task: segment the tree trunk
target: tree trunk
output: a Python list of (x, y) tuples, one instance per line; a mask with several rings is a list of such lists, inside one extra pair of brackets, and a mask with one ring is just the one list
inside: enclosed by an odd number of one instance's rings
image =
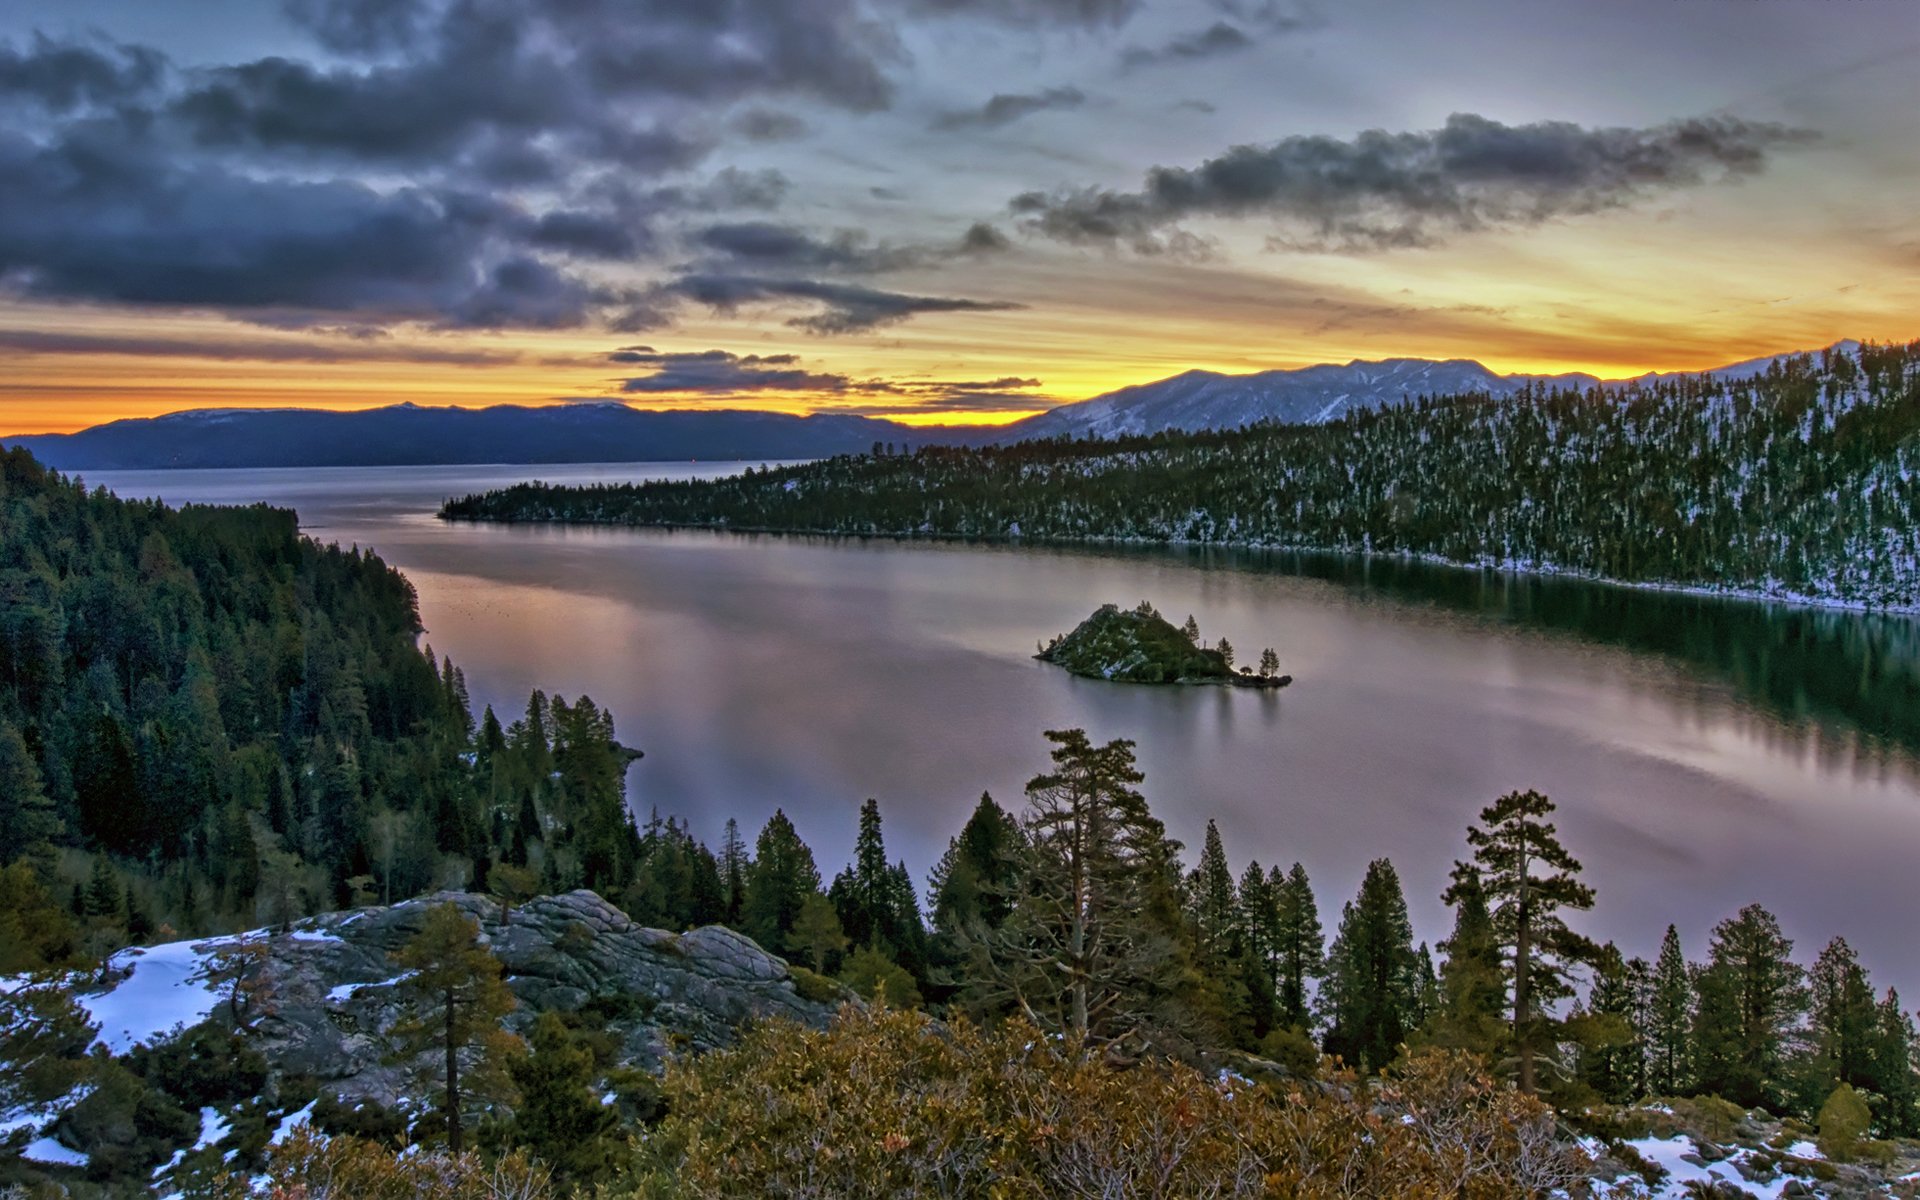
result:
[(447, 1079), (446, 1110), (449, 1149), (457, 1155), (463, 1148), (457, 1055), (458, 1048), (455, 1035), (455, 1000), (453, 989), (446, 990), (445, 1065)]
[(1530, 1095), (1536, 1092), (1532, 1038), (1530, 1024), (1531, 1014), (1530, 975), (1531, 937), (1528, 886), (1530, 879), (1530, 863), (1523, 851), (1521, 857), (1518, 885), (1516, 942), (1515, 947), (1514, 1026), (1518, 1056), (1518, 1086), (1523, 1093)]

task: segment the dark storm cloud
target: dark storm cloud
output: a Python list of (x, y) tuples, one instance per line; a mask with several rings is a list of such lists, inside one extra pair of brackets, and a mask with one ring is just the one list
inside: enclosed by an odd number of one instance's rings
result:
[(1125, 22), (1140, 6), (1140, 0), (896, 0), (897, 6), (911, 12), (976, 18), (1020, 26), (1112, 26)]
[(697, 273), (682, 276), (661, 288), (665, 295), (707, 306), (716, 311), (729, 313), (749, 305), (801, 302), (818, 304), (819, 312), (789, 320), (789, 326), (824, 335), (865, 332), (930, 313), (1005, 311), (1023, 307), (1012, 303), (916, 295), (881, 290), (858, 285), (811, 279), (773, 278), (727, 274)]
[(92, 42), (57, 41), (36, 33), (25, 47), (0, 42), (0, 98), (25, 97), (54, 112), (63, 113), (88, 106), (104, 106), (130, 101), (157, 89), (168, 69), (165, 57), (152, 49), (100, 40)]
[(283, 316), (286, 309), (351, 316), (370, 321), (418, 321), (437, 325), (576, 325), (613, 298), (518, 250), (529, 219), (501, 202), (416, 187), (383, 192), (347, 180), (310, 181), (256, 178), (208, 165), (182, 164), (130, 140), (117, 124), (97, 123), (73, 127), (65, 138), (44, 145), (15, 134), (0, 134), (0, 288), (35, 298), (235, 310), (244, 314)]
[(928, 256), (914, 249), (871, 244), (863, 233), (844, 230), (822, 238), (792, 225), (761, 221), (716, 224), (699, 231), (693, 239), (703, 251), (725, 258), (738, 267), (779, 271), (840, 271), (866, 273), (903, 269), (923, 263)]
[(744, 356), (718, 349), (701, 352), (662, 353), (645, 346), (633, 346), (616, 351), (608, 358), (616, 364), (648, 366), (650, 374), (626, 379), (620, 389), (628, 393), (707, 393), (728, 394), (749, 391), (842, 392), (856, 386), (848, 376), (810, 371), (798, 366), (799, 357), (791, 354)]
[(956, 131), (999, 128), (1041, 111), (1080, 108), (1088, 99), (1081, 90), (1072, 87), (1048, 88), (1036, 93), (1003, 93), (995, 95), (979, 108), (946, 113), (936, 119), (931, 126), (939, 131)]
[(1161, 45), (1152, 47), (1136, 46), (1125, 50), (1121, 57), (1122, 69), (1133, 70), (1165, 63), (1206, 59), (1246, 49), (1254, 45), (1254, 40), (1237, 26), (1224, 22), (1217, 22), (1205, 30), (1176, 37)]
[(1293, 249), (1369, 250), (1430, 245), (1461, 232), (1520, 227), (1620, 207), (1659, 193), (1758, 173), (1775, 150), (1809, 140), (1808, 132), (1731, 117), (1698, 118), (1645, 129), (1586, 128), (1562, 121), (1510, 126), (1475, 115), (1455, 114), (1440, 130), (1408, 133), (1366, 132), (1351, 140), (1298, 135), (1267, 146), (1239, 146), (1194, 168), (1154, 167), (1138, 192), (1092, 188), (1020, 195), (1011, 205), (1029, 231), (1072, 244), (1125, 245), (1146, 253), (1163, 252), (1189, 238), (1179, 223), (1195, 217), (1265, 217), (1289, 228), (1274, 244)]
[(274, 340), (192, 339), (13, 330), (0, 330), (0, 350), (22, 355), (52, 355), (162, 357), (264, 362), (335, 364), (374, 361), (459, 366), (496, 366), (518, 362), (521, 356), (514, 352), (411, 345), (395, 345), (358, 340), (345, 343), (288, 339)]

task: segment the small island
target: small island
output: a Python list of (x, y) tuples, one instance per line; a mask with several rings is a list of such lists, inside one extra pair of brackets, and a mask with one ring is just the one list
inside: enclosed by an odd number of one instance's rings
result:
[(1190, 616), (1183, 628), (1170, 623), (1146, 601), (1129, 611), (1112, 604), (1104, 605), (1068, 634), (1054, 638), (1035, 658), (1061, 666), (1076, 675), (1119, 682), (1168, 685), (1214, 684), (1272, 690), (1290, 685), (1292, 676), (1279, 674), (1277, 656), (1271, 648), (1262, 652), (1258, 669), (1233, 667), (1233, 648), (1223, 637), (1215, 648), (1201, 645), (1197, 624)]

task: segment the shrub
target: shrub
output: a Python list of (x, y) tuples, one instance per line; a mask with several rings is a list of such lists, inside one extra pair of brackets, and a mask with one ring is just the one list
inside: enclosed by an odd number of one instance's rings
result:
[(1847, 1161), (1853, 1157), (1872, 1120), (1871, 1111), (1863, 1098), (1848, 1084), (1840, 1083), (1827, 1098), (1817, 1117), (1818, 1136), (1817, 1143), (1824, 1156), (1837, 1161)]
[(1490, 1080), (1477, 1060), (1460, 1054), (1425, 1054), (1370, 1090), (1350, 1073), (1333, 1073), (1327, 1083), (1276, 1091), (1230, 1076), (1216, 1079), (1171, 1062), (1148, 1060), (1125, 1068), (1017, 1022), (990, 1032), (963, 1022), (941, 1027), (916, 1012), (848, 1008), (823, 1032), (775, 1023), (755, 1028), (734, 1048), (671, 1064), (664, 1081), (670, 1113), (641, 1143), (642, 1168), (607, 1196), (686, 1198), (873, 1195), (901, 1198), (984, 1194), (1010, 1200), (1072, 1195), (1184, 1196), (1261, 1193), (1309, 1200), (1339, 1197), (1470, 1196), (1479, 1200), (1547, 1194), (1583, 1175), (1587, 1163), (1555, 1142), (1552, 1116), (1542, 1105)]
[(833, 980), (799, 965), (789, 965), (788, 973), (794, 984), (796, 992), (801, 998), (817, 1003), (832, 1003), (845, 999), (848, 990)]
[(504, 1200), (552, 1200), (556, 1195), (547, 1172), (517, 1152), (490, 1162), (473, 1153), (420, 1152), (401, 1155), (388, 1148), (350, 1136), (327, 1137), (303, 1126), (271, 1151), (267, 1170), (257, 1181), (245, 1175), (229, 1173), (218, 1178), (208, 1193), (210, 1200)]

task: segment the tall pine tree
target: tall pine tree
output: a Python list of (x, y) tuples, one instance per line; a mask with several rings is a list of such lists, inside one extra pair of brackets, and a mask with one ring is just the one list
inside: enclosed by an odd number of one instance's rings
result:
[(1404, 894), (1396, 871), (1386, 859), (1370, 862), (1356, 899), (1344, 906), (1341, 923), (1327, 957), (1326, 974), (1320, 997), (1326, 1025), (1325, 1050), (1366, 1071), (1378, 1070), (1393, 1060), (1414, 1026), (1418, 1002), (1418, 963)]

